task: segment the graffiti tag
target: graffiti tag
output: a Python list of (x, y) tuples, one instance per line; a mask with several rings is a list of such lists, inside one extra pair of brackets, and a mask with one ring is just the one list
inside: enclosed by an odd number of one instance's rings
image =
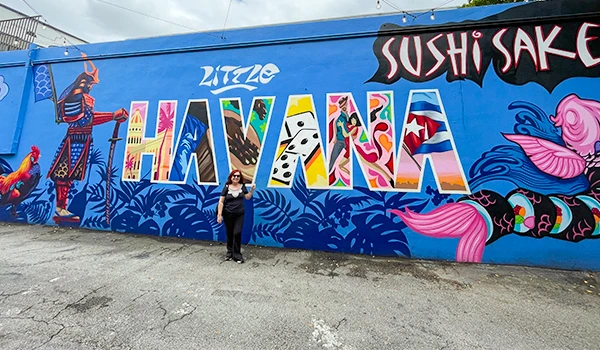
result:
[(217, 88), (209, 91), (216, 95), (226, 91), (239, 88), (251, 91), (255, 90), (259, 84), (265, 85), (269, 83), (280, 70), (274, 63), (268, 63), (264, 65), (258, 64), (244, 67), (227, 65), (214, 67), (210, 66), (205, 66), (201, 67), (204, 71), (204, 77), (198, 86), (204, 86)]

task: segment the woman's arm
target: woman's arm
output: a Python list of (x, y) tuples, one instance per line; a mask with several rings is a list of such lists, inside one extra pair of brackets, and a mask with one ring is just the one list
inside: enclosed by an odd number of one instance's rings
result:
[(217, 221), (220, 225), (221, 224), (223, 219), (222, 214), (224, 205), (225, 197), (226, 196), (221, 196), (218, 204), (217, 213)]
[(257, 185), (253, 184), (250, 191), (249, 192), (245, 194), (245, 199), (247, 200), (251, 199), (254, 191), (256, 187), (256, 186)]

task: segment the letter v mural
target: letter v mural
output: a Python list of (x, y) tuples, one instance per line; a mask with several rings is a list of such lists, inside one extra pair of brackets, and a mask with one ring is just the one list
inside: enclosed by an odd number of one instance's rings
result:
[(264, 144), (269, 128), (275, 97), (257, 97), (253, 99), (252, 106), (248, 119), (245, 122), (242, 106), (241, 99), (220, 99), (222, 117), (225, 124), (226, 140), (228, 151), (228, 156), (230, 171), (236, 169), (242, 172), (245, 180), (249, 183), (254, 183), (257, 168), (260, 161)]

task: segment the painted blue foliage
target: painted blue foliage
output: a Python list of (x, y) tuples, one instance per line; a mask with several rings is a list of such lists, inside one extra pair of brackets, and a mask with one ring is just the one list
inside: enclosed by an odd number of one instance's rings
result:
[(328, 191), (307, 189), (302, 174), (298, 174), (291, 190), (293, 197), (282, 194), (278, 191), (268, 189), (257, 192), (255, 203), (259, 224), (255, 226), (252, 232), (253, 240), (262, 239), (270, 236), (276, 243), (288, 248), (311, 249), (362, 254), (396, 256), (394, 255), (411, 256), (408, 241), (404, 232), (407, 226), (386, 212), (390, 209), (409, 207), (413, 211), (420, 212), (435, 201), (436, 205), (453, 200), (447, 195), (441, 195), (430, 187), (426, 189), (431, 198), (411, 198), (405, 193), (372, 192), (367, 188), (358, 187), (352, 194), (344, 195)]
[(169, 220), (163, 225), (162, 235), (197, 239), (210, 240), (220, 236), (224, 237), (224, 234), (220, 235), (221, 227), (216, 221), (216, 206), (219, 200), (220, 192), (216, 186), (200, 186), (196, 184), (192, 185), (179, 185), (185, 198), (178, 200), (169, 210)]

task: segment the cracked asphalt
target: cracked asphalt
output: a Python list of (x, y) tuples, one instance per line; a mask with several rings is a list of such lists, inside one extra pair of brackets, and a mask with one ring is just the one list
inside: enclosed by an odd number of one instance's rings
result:
[(595, 273), (566, 271), (507, 266), (473, 265), (277, 249), (253, 246), (243, 247), (246, 264), (222, 261), (224, 247), (218, 243), (168, 239), (145, 236), (38, 226), (4, 225), (0, 226), (0, 349), (353, 349), (594, 349), (600, 344), (600, 286)]

